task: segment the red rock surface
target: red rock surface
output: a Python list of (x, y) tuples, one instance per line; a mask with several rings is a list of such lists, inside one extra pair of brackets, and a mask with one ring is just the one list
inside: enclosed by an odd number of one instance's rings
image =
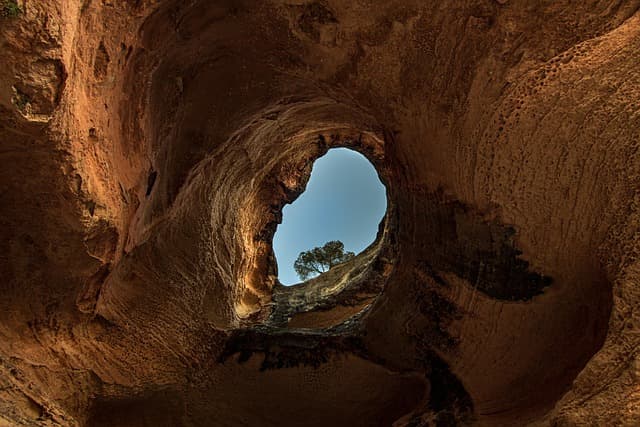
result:
[[(19, 0), (20, 14), (0, 18), (0, 426), (216, 426), (639, 425), (640, 417), (640, 1), (416, 1), (232, 1), (108, 0), (49, 2)], [(349, 146), (370, 157), (388, 188), (389, 210), (375, 245), (349, 264), (291, 291), (279, 286), (270, 242), (283, 206), (303, 190), (314, 159), (333, 146)]]

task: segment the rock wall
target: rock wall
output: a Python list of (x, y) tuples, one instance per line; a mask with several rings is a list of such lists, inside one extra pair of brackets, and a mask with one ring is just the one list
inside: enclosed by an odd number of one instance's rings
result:
[[(541, 1), (477, 0), (450, 1), (156, 0), (70, 0), (46, 2), (0, 0), (0, 234), (0, 426), (221, 426), (636, 425), (640, 419), (640, 0)], [(389, 208), (377, 241), (366, 253), (322, 279), (290, 291), (280, 288), (271, 242), (282, 208), (304, 190), (314, 159), (337, 145), (359, 150), (373, 162), (387, 188)]]

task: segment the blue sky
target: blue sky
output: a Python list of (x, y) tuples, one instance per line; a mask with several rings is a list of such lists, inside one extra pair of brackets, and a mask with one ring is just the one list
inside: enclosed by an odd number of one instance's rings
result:
[(274, 250), (278, 263), (279, 279), (282, 284), (289, 285), (301, 282), (292, 266), (300, 252), (308, 250), (332, 240), (341, 240), (345, 245), (345, 250), (359, 253), (373, 242), (376, 236), (378, 226), (386, 211), (386, 191), (371, 163), (361, 154), (345, 148), (332, 149), (314, 163), (312, 173), (306, 189), (293, 203), (283, 208), (283, 222), (277, 228), (273, 241)]

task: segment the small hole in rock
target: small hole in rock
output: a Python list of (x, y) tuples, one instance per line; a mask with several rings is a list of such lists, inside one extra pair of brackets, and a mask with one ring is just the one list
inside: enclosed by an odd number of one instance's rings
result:
[[(332, 149), (314, 163), (313, 170), (305, 191), (290, 205), (284, 206), (282, 224), (278, 226), (273, 241), (274, 252), (277, 260), (280, 284), (289, 285), (314, 277), (347, 258), (333, 257), (303, 263), (309, 267), (308, 275), (293, 267), (301, 253), (324, 247), (327, 242), (341, 242), (344, 246), (342, 253), (352, 252), (356, 256), (376, 240), (380, 223), (386, 213), (387, 205), (386, 190), (373, 166), (366, 157), (356, 151), (344, 148)], [(335, 243), (327, 248), (337, 249)], [(337, 252), (342, 251), (338, 244)]]
[(157, 177), (157, 173), (156, 171), (152, 171), (149, 176), (148, 179), (146, 194), (147, 198), (151, 193)]

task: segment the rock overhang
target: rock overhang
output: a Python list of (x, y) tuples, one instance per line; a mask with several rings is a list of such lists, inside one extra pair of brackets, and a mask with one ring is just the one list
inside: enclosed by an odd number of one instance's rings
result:
[[(207, 425), (208, 402), (233, 389), (225, 403), (260, 425), (272, 421), (264, 406), (250, 411), (239, 403), (252, 393), (233, 379), (259, 380), (276, 405), (285, 385), (295, 382), (310, 394), (318, 380), (328, 391), (342, 381), (335, 372), (372, 373), (366, 390), (409, 390), (412, 397), (385, 408), (361, 398), (357, 408), (342, 407), (349, 390), (318, 399), (335, 408), (335, 418), (319, 418), (317, 423), (390, 422), (415, 426), (434, 418), (444, 422), (527, 423), (550, 417), (578, 422), (589, 415), (634, 420), (618, 404), (594, 413), (608, 397), (591, 394), (595, 377), (624, 390), (608, 370), (597, 371), (613, 353), (627, 359), (634, 342), (625, 325), (637, 326), (632, 316), (635, 255), (633, 189), (639, 175), (629, 120), (637, 116), (637, 60), (632, 53), (639, 35), (635, 2), (595, 11), (573, 5), (520, 6), (509, 2), (468, 2), (458, 6), (396, 2), (370, 9), (337, 1), (284, 4), (280, 2), (139, 2), (26, 7), (23, 16), (5, 26), (9, 67), (0, 74), (2, 82), (20, 90), (2, 101), (2, 142), (7, 145), (4, 205), (7, 291), (2, 298), (4, 309), (3, 380), (11, 384), (1, 399), (11, 422), (25, 424), (44, 417), (59, 425), (88, 424), (110, 425), (103, 415), (117, 410), (122, 421), (144, 426), (144, 415), (163, 407), (169, 420)], [(277, 289), (270, 241), (282, 207), (303, 189), (313, 160), (335, 145), (357, 148), (373, 162), (388, 189), (389, 207), (382, 238), (333, 285), (355, 284), (357, 291), (319, 298), (301, 312), (286, 301), (301, 299)], [(297, 416), (319, 410), (310, 402), (298, 402)], [(89, 392), (67, 395), (61, 390), (73, 384)], [(233, 425), (233, 417), (212, 425)], [(292, 414), (277, 424), (298, 421)], [(586, 407), (575, 404), (590, 395)]]

